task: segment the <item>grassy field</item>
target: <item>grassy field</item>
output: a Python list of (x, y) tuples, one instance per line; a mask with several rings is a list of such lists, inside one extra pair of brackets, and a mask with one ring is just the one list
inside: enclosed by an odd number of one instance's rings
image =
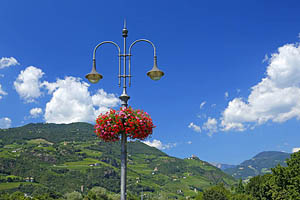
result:
[(63, 165), (74, 166), (74, 165), (77, 166), (75, 165), (79, 166), (84, 165), (88, 165), (98, 163), (101, 161), (95, 159), (89, 158), (87, 158), (81, 161), (71, 162), (67, 162)]
[(8, 183), (0, 183), (0, 191), (3, 190), (7, 190), (15, 188), (17, 188), (21, 185), (19, 184), (28, 185), (40, 185), (36, 183), (22, 182), (10, 182)]
[(20, 182), (14, 182), (10, 183), (1, 183), (0, 186), (0, 190), (6, 190), (15, 188), (20, 187), (18, 186), (22, 183)]
[(37, 139), (33, 139), (28, 141), (27, 143), (30, 144), (45, 144), (52, 145), (54, 144), (44, 139), (40, 138)]
[[(90, 168), (101, 168), (99, 167), (104, 166), (112, 168), (115, 170), (119, 170), (118, 169), (104, 162), (91, 158), (87, 158), (81, 161), (71, 162), (67, 162), (62, 165), (52, 166), (55, 168), (67, 168), (73, 170), (84, 170)], [(97, 164), (95, 163), (99, 163), (99, 166), (96, 166), (93, 164)], [(92, 165), (93, 165), (95, 166), (89, 166)]]
[(21, 154), (18, 152), (13, 152), (13, 150), (12, 149), (6, 150), (1, 149), (3, 150), (0, 152), (0, 158), (15, 158), (19, 156)]
[(4, 148), (7, 149), (12, 149), (17, 148), (20, 146), (16, 144), (8, 144), (10, 145), (5, 145)]
[(82, 151), (82, 153), (86, 153), (87, 156), (94, 157), (99, 157), (103, 154), (101, 152), (89, 150), (90, 149), (82, 149), (81, 153)]

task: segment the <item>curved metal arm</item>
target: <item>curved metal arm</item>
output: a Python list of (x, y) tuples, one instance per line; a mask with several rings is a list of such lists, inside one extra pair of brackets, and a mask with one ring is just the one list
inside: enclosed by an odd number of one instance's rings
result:
[(121, 53), (120, 48), (115, 42), (111, 41), (104, 41), (102, 42), (95, 47), (93, 53), (93, 63), (95, 67), (96, 63), (96, 59), (95, 57), (96, 55), (96, 51), (98, 48), (99, 47), (104, 44), (109, 43), (113, 44), (114, 45), (118, 48), (119, 64), (119, 87), (121, 84), (121, 76), (120, 78), (121, 70)]
[(145, 41), (143, 42), (147, 42), (151, 44), (154, 50), (154, 56), (156, 56), (156, 49), (154, 44), (150, 41), (146, 39), (140, 39), (135, 41), (130, 45), (129, 50), (129, 55), (131, 55), (131, 50), (132, 46), (138, 42)]
[(130, 60), (131, 56), (131, 50), (132, 46), (138, 42), (139, 42), (143, 41), (151, 44), (153, 48), (154, 52), (154, 60), (156, 60), (157, 59), (156, 54), (156, 48), (154, 44), (149, 40), (145, 39), (139, 39), (135, 41), (130, 45), (129, 50), (129, 60), (128, 58), (129, 66), (129, 76), (130, 74), (129, 79), (129, 87), (131, 84), (131, 58)]
[(117, 44), (112, 41), (104, 41), (102, 42), (95, 47), (93, 53), (93, 59), (95, 59), (96, 50), (99, 49), (97, 48), (104, 44), (109, 43), (113, 44), (118, 48), (119, 56), (121, 52), (120, 49), (120, 48)]

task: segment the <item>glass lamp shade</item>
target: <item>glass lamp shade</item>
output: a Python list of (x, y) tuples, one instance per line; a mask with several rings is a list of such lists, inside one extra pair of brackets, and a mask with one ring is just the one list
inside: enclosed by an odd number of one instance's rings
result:
[(94, 84), (98, 82), (103, 78), (103, 76), (94, 70), (91, 71), (93, 72), (91, 72), (85, 76), (90, 82)]
[(148, 72), (147, 73), (148, 76), (153, 80), (160, 80), (160, 78), (164, 75), (164, 71), (163, 73), (162, 71), (158, 69), (156, 65), (154, 65), (154, 67)]

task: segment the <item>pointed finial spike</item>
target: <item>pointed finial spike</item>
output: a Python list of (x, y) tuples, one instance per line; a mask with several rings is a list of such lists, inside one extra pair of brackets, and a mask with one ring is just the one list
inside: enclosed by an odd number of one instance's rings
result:
[(128, 35), (128, 31), (126, 27), (126, 19), (124, 19), (124, 27), (122, 31), (122, 35), (123, 37), (127, 37)]

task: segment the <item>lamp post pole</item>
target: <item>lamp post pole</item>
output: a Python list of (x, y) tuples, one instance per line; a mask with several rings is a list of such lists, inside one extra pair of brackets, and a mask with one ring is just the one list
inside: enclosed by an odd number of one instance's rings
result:
[[(91, 72), (85, 76), (91, 83), (96, 83), (104, 77), (96, 71), (96, 52), (99, 47), (104, 44), (108, 43), (112, 44), (116, 46), (118, 50), (119, 62), (119, 72), (118, 76), (119, 82), (119, 88), (121, 85), (121, 78), (123, 78), (123, 91), (119, 98), (120, 98), (122, 107), (127, 109), (128, 105), (128, 101), (130, 98), (127, 93), (127, 87), (126, 78), (129, 78), (129, 87), (131, 84), (131, 48), (138, 42), (146, 42), (151, 44), (153, 48), (154, 52), (154, 64), (152, 69), (146, 74), (153, 80), (159, 80), (165, 73), (159, 70), (157, 66), (157, 62), (156, 49), (154, 45), (151, 41), (144, 39), (140, 39), (135, 41), (130, 45), (129, 50), (127, 55), (126, 51), (127, 47), (126, 46), (126, 39), (128, 35), (128, 31), (126, 27), (126, 23), (124, 23), (124, 27), (122, 31), (123, 41), (124, 39), (123, 50), (123, 54), (122, 54), (119, 46), (115, 42), (111, 41), (105, 41), (98, 44), (95, 48), (93, 52), (93, 64)], [(121, 134), (121, 179), (120, 186), (121, 196), (121, 200), (126, 200), (127, 198), (126, 188), (127, 178), (127, 137), (124, 131)], [(123, 74), (121, 74), (121, 59), (123, 56)], [(128, 57), (128, 74), (126, 66), (127, 62), (126, 57)]]

